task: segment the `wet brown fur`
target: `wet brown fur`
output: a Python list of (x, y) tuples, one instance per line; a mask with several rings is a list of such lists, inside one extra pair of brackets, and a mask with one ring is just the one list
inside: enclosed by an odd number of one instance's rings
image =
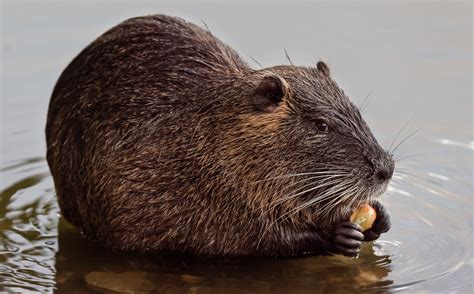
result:
[[(252, 69), (230, 48), (206, 30), (177, 18), (158, 15), (129, 19), (105, 33), (81, 52), (64, 71), (56, 85), (51, 99), (46, 130), (47, 140), (47, 157), (54, 180), (60, 206), (64, 217), (91, 238), (109, 247), (121, 250), (144, 252), (155, 251), (174, 251), (194, 254), (291, 256), (307, 252), (322, 253), (328, 251), (330, 227), (347, 212), (347, 207), (337, 206), (325, 217), (320, 212), (321, 203), (289, 214), (307, 199), (298, 196), (278, 203), (279, 199), (290, 195), (307, 183), (300, 178), (287, 175), (340, 166), (352, 171), (355, 177), (370, 172), (366, 159), (368, 153), (377, 156), (383, 153), (357, 110), (329, 76), (329, 69), (324, 63), (313, 67), (281, 66), (259, 70)], [(315, 131), (313, 122), (320, 110), (345, 124), (346, 128), (337, 129), (337, 136), (345, 136), (343, 142), (332, 136), (323, 137)], [(282, 102), (273, 105), (254, 93), (264, 77), (281, 80)], [(360, 185), (358, 202), (372, 192), (376, 189), (366, 183)]]

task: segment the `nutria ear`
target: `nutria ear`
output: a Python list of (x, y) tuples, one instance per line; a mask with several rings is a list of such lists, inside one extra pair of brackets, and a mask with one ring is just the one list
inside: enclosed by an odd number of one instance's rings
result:
[(286, 81), (275, 75), (268, 75), (263, 78), (255, 89), (253, 93), (253, 103), (256, 109), (262, 111), (267, 112), (271, 112), (277, 109), (278, 106), (285, 96), (288, 91)]
[(329, 78), (330, 76), (330, 70), (328, 66), (325, 62), (321, 61), (320, 60), (317, 64), (317, 68), (319, 72), (323, 73), (325, 76)]

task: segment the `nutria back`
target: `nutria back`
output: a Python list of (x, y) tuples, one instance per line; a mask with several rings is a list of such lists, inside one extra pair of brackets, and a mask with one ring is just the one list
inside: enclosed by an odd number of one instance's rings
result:
[(393, 159), (378, 144), (357, 109), (331, 78), (327, 65), (321, 62), (315, 67), (280, 66), (259, 70), (252, 69), (230, 48), (206, 30), (178, 18), (161, 15), (155, 15), (130, 19), (109, 30), (84, 49), (68, 66), (61, 75), (52, 94), (46, 127), (47, 157), (54, 180), (60, 207), (65, 218), (83, 231), (86, 236), (110, 248), (140, 252), (171, 251), (195, 254), (270, 255), (290, 256), (306, 253), (325, 253), (331, 251), (334, 228), (347, 218), (353, 208), (364, 202), (376, 203), (375, 199), (384, 191), (393, 172)]

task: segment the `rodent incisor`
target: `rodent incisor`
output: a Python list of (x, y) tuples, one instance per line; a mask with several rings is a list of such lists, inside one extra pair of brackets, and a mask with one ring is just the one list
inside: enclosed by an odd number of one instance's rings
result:
[[(356, 256), (362, 241), (375, 239), (390, 226), (388, 215), (375, 198), (384, 192), (393, 172), (393, 158), (380, 147), (357, 109), (331, 78), (326, 64), (320, 61), (316, 67), (278, 66), (257, 70), (250, 68), (234, 51), (206, 30), (178, 18), (160, 15), (129, 19), (108, 31), (83, 50), (62, 73), (52, 93), (46, 128), (48, 161), (53, 177), (61, 210), (65, 218), (84, 232), (86, 236), (113, 249), (141, 252), (169, 251), (194, 254), (291, 256), (295, 255), (337, 253)], [(378, 214), (374, 227), (363, 234), (359, 225), (348, 222), (349, 213), (360, 203), (371, 202)]]

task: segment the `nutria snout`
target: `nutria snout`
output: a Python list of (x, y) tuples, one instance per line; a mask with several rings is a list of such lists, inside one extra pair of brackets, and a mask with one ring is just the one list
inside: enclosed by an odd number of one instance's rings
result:
[(379, 160), (371, 158), (370, 160), (370, 164), (373, 170), (373, 177), (375, 181), (379, 184), (384, 184), (382, 183), (386, 182), (392, 178), (395, 166), (394, 160), (393, 160), (392, 156), (389, 156), (385, 154), (383, 154)]
[[(393, 173), (393, 157), (380, 147), (358, 110), (331, 77), (329, 67), (322, 61), (311, 67), (287, 65), (256, 70), (249, 67), (236, 52), (206, 30), (178, 18), (160, 15), (130, 19), (109, 30), (84, 49), (61, 74), (52, 94), (46, 128), (48, 161), (54, 180), (60, 207), (65, 218), (83, 231), (86, 236), (110, 248), (140, 252), (171, 251), (195, 254), (292, 256), (296, 255), (338, 253), (356, 256), (362, 242), (375, 239), (390, 228), (389, 215), (376, 199), (384, 192)], [(354, 208), (367, 202), (372, 204), (378, 213), (373, 229), (362, 233), (360, 226), (349, 222), (348, 217)]]

